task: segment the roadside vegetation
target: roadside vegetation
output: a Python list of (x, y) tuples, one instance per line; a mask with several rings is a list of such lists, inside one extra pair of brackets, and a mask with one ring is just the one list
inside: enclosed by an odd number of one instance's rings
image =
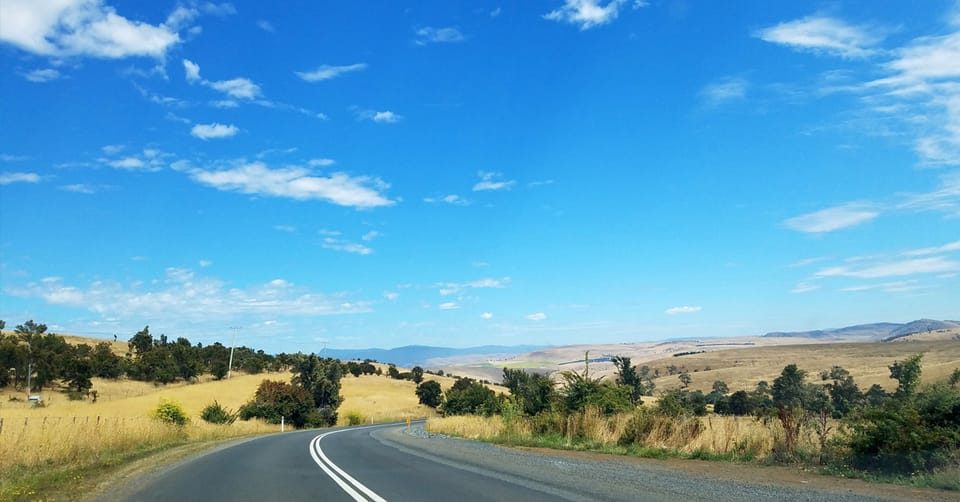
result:
[(690, 374), (678, 373), (679, 386), (663, 390), (654, 399), (655, 384), (649, 367), (632, 365), (628, 357), (615, 358), (616, 374), (607, 380), (590, 376), (588, 363), (583, 372), (563, 372), (556, 384), (549, 377), (509, 368), (503, 369), (503, 382), (511, 394), (492, 395), (465, 378), (445, 392), (437, 407), (444, 417), (428, 420), (428, 431), (512, 445), (585, 450), (659, 458), (672, 457), (792, 464), (815, 467), (825, 473), (960, 490), (960, 368), (955, 368), (945, 380), (921, 386), (922, 356), (918, 354), (888, 365), (890, 378), (896, 382), (896, 390), (889, 393), (877, 384), (862, 390), (848, 371), (838, 366), (813, 376), (794, 364), (787, 365), (772, 382), (760, 381), (754, 388), (732, 390), (725, 382), (715, 381), (710, 392), (689, 389)]
[[(426, 374), (421, 367), (406, 371), (371, 361), (341, 361), (310, 354), (270, 354), (243, 347), (235, 348), (232, 373), (229, 367), (229, 348), (217, 343), (205, 347), (182, 338), (153, 337), (147, 326), (124, 343), (107, 341), (89, 344), (85, 340), (48, 333), (45, 325), (28, 320), (11, 331), (0, 331), (0, 369), (0, 420), (0, 500), (39, 500), (90, 489), (100, 479), (135, 460), (182, 447), (193, 448), (201, 443), (281, 431), (281, 420), (286, 429), (379, 422), (436, 416), (434, 409), (418, 403), (412, 389), (426, 378), (448, 388), (454, 379)], [(30, 395), (40, 395), (41, 401), (27, 400)]]

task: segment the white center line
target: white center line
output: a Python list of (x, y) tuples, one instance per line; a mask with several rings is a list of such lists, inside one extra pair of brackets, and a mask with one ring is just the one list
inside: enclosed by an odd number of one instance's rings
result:
[[(327, 432), (314, 437), (310, 443), (310, 453), (312, 458), (325, 473), (332, 479), (349, 495), (357, 502), (386, 502), (386, 500), (352, 477), (327, 458), (320, 446), (320, 441), (327, 436), (346, 431), (352, 431), (374, 427), (382, 427), (380, 426), (367, 426), (358, 428), (344, 429)], [(369, 498), (364, 498), (357, 490), (364, 493)]]

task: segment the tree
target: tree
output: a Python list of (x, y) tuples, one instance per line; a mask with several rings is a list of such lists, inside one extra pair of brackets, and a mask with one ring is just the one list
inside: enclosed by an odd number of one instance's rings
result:
[(509, 389), (512, 395), (520, 406), (524, 414), (532, 416), (549, 409), (554, 396), (553, 383), (549, 377), (536, 373), (529, 373), (521, 369), (503, 368), (502, 384)]
[(439, 383), (431, 380), (422, 383), (418, 385), (415, 392), (419, 399), (419, 403), (428, 406), (435, 408), (441, 404), (442, 400), (442, 390)]
[(863, 396), (850, 373), (846, 370), (839, 366), (834, 366), (828, 371), (822, 371), (821, 376), (822, 381), (831, 380), (832, 382), (825, 385), (830, 397), (833, 418), (840, 418), (849, 413), (854, 407), (858, 403), (862, 400)]
[(128, 342), (129, 351), (137, 355), (150, 351), (154, 346), (154, 340), (152, 336), (149, 332), (149, 326), (145, 326), (145, 328), (131, 337)]
[(896, 361), (889, 367), (890, 373), (890, 377), (898, 381), (898, 387), (896, 393), (898, 397), (908, 397), (913, 394), (920, 382), (921, 372), (921, 362), (922, 354), (915, 354), (902, 362)]
[(122, 359), (114, 353), (109, 342), (100, 342), (95, 346), (91, 355), (91, 362), (94, 375), (101, 378), (116, 379), (123, 374)]
[(343, 367), (338, 359), (326, 358), (320, 358), (313, 353), (296, 363), (291, 370), (293, 374), (292, 382), (308, 391), (312, 397), (316, 408), (324, 423), (330, 426), (335, 425), (337, 421), (337, 410), (343, 400), (340, 395), (341, 381), (343, 374)]
[(94, 375), (92, 356), (92, 350), (88, 344), (80, 344), (70, 349), (69, 357), (65, 358), (65, 362), (63, 372), (63, 380), (71, 390), (76, 392), (81, 395), (91, 389), (93, 385), (91, 379)]
[[(611, 359), (617, 370), (617, 378), (616, 382), (620, 385), (627, 386), (630, 390), (630, 399), (633, 404), (637, 405), (642, 403), (641, 396), (652, 391), (652, 386), (648, 387), (642, 375), (638, 371), (636, 366), (631, 366), (631, 358), (623, 356), (616, 356)], [(649, 367), (643, 366), (647, 374), (649, 373)]]
[(242, 406), (239, 411), (239, 418), (246, 421), (252, 418), (261, 418), (270, 423), (279, 424), (282, 419), (298, 428), (320, 425), (324, 422), (317, 411), (312, 397), (306, 389), (298, 385), (293, 385), (285, 382), (264, 380), (259, 386), (253, 399)]
[(499, 411), (499, 405), (494, 392), (479, 382), (468, 378), (459, 378), (451, 388), (446, 391), (441, 410), (444, 416), (455, 415), (475, 414), (489, 416)]
[(418, 366), (414, 366), (411, 371), (411, 380), (415, 383), (419, 384), (423, 381), (423, 377), (424, 371), (422, 367)]
[(683, 388), (685, 388), (689, 387), (690, 383), (691, 383), (692, 379), (688, 372), (685, 371), (680, 374), (678, 378), (681, 383)]
[(392, 364), (390, 364), (388, 368), (388, 376), (393, 379), (401, 379), (400, 373), (396, 366)]
[(576, 372), (567, 371), (560, 374), (565, 381), (560, 390), (561, 404), (566, 412), (582, 411), (588, 406), (596, 406), (604, 415), (635, 408), (630, 399), (630, 392), (627, 387), (612, 385)]
[(718, 380), (713, 383), (712, 387), (712, 391), (724, 395), (730, 392), (727, 384), (722, 381)]
[(784, 430), (784, 438), (781, 453), (792, 454), (795, 450), (800, 431), (805, 419), (804, 400), (804, 379), (807, 373), (800, 369), (794, 363), (783, 368), (780, 376), (774, 380), (772, 388), (773, 401), (777, 409), (777, 416)]

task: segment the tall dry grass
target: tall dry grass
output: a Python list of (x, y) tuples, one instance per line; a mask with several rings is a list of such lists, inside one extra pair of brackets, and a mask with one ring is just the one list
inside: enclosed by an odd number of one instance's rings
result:
[[(667, 417), (642, 409), (635, 412), (605, 416), (595, 409), (588, 409), (580, 413), (570, 414), (546, 413), (533, 417), (517, 417), (506, 420), (502, 417), (458, 416), (431, 418), (426, 422), (426, 429), (431, 432), (473, 439), (534, 444), (556, 442), (559, 436), (563, 447), (586, 447), (612, 450), (633, 447), (669, 451), (682, 455), (712, 455), (721, 457), (746, 459), (767, 457), (772, 454), (776, 445), (783, 435), (782, 426), (775, 420), (765, 422), (749, 417), (710, 415), (703, 417)], [(818, 448), (816, 434), (811, 430), (805, 430), (798, 445), (799, 449), (812, 452)]]

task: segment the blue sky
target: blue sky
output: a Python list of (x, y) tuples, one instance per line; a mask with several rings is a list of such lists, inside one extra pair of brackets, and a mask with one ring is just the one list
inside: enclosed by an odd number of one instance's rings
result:
[(519, 2), (295, 2), (280, 8), (271, 3), (3, 0), (0, 7), (0, 314), (11, 326), (33, 318), (60, 332), (127, 339), (139, 328), (207, 343), (230, 338), (230, 326), (240, 326), (240, 343), (276, 351), (406, 345), (563, 344), (757, 334), (885, 321), (960, 317), (960, 6), (952, 2), (729, 2), (558, 0)]

